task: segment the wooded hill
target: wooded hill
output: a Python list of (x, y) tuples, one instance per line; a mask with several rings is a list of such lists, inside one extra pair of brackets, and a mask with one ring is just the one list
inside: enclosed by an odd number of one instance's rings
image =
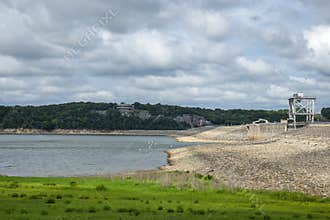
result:
[(287, 118), (287, 110), (272, 111), (264, 110), (249, 110), (235, 109), (231, 110), (213, 109), (209, 109), (193, 107), (183, 107), (179, 106), (155, 104), (156, 105), (148, 104), (134, 103), (134, 111), (140, 111), (149, 112), (150, 117), (146, 118), (141, 118), (134, 115), (127, 116), (121, 113), (117, 108), (117, 103), (103, 103), (77, 102), (64, 104), (37, 106), (0, 106), (0, 128), (4, 129), (9, 128), (23, 128), (51, 130), (56, 129), (85, 129), (106, 130), (123, 129), (121, 130), (138, 129), (154, 129), (158, 130), (173, 129), (177, 130), (191, 128), (189, 124), (175, 120), (176, 117), (184, 115), (195, 115), (202, 116), (213, 124), (220, 125), (234, 125), (250, 123), (260, 118), (266, 119), (272, 122)]

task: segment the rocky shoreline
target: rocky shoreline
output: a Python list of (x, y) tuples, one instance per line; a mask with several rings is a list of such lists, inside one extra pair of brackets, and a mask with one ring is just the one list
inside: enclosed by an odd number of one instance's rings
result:
[(140, 136), (169, 136), (176, 137), (196, 134), (214, 128), (211, 126), (203, 127), (185, 130), (101, 130), (79, 129), (57, 129), (49, 131), (45, 130), (37, 129), (0, 129), (0, 135), (126, 135), (131, 136), (129, 135)]
[(285, 133), (280, 133), (274, 136), (268, 137), (263, 136), (263, 141), (256, 138), (250, 138), (243, 125), (234, 127), (228, 127), (218, 128), (187, 137), (179, 137), (178, 141), (199, 141), (204, 142), (209, 140), (209, 144), (203, 144), (199, 146), (181, 148), (168, 150), (168, 165), (163, 167), (162, 170), (173, 171), (175, 170), (197, 172), (205, 175), (211, 175), (223, 182), (226, 187), (268, 190), (279, 190), (299, 192), (325, 197), (329, 197), (330, 193), (330, 126), (311, 126), (298, 130)]

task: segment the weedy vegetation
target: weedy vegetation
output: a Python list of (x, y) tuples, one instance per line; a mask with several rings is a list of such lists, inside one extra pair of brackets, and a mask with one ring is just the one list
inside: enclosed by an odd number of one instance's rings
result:
[(311, 219), (330, 220), (330, 199), (310, 196), (298, 193), (262, 191), (254, 191), (226, 189), (214, 183), (214, 179), (209, 176), (195, 175), (197, 183), (191, 184), (192, 179), (186, 178), (190, 183), (183, 183), (182, 177), (184, 173), (174, 172), (172, 177), (168, 176), (172, 181), (165, 184), (161, 178), (124, 177), (110, 178), (98, 178), (94, 177), (84, 178), (43, 178), (9, 177), (0, 176), (0, 219), (24, 219), (28, 220), (73, 219), (139, 219), (143, 220), (154, 219), (208, 219), (212, 220), (225, 219), (272, 219)]

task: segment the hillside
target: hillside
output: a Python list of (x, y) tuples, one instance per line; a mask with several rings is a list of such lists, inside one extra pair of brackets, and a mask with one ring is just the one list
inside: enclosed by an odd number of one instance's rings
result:
[(110, 103), (77, 102), (64, 104), (37, 106), (0, 106), (0, 129), (14, 128), (37, 129), (51, 130), (58, 129), (81, 129), (104, 130), (130, 130), (134, 129), (165, 130), (181, 130), (193, 127), (198, 127), (212, 124), (217, 125), (234, 125), (250, 123), (260, 118), (264, 118), (270, 121), (278, 121), (282, 118), (287, 118), (287, 110), (270, 111), (262, 110), (248, 110), (236, 109), (230, 110), (197, 108), (155, 104), (156, 105), (148, 104), (134, 103), (133, 105)]

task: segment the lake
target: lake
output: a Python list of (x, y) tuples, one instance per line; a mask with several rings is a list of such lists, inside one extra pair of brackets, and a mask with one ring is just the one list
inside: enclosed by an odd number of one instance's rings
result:
[(0, 175), (19, 176), (74, 176), (115, 174), (119, 172), (154, 169), (167, 163), (167, 154), (163, 152), (168, 149), (191, 145), (191, 143), (178, 143), (174, 138), (161, 136), (101, 136), (79, 135), (0, 135)]

